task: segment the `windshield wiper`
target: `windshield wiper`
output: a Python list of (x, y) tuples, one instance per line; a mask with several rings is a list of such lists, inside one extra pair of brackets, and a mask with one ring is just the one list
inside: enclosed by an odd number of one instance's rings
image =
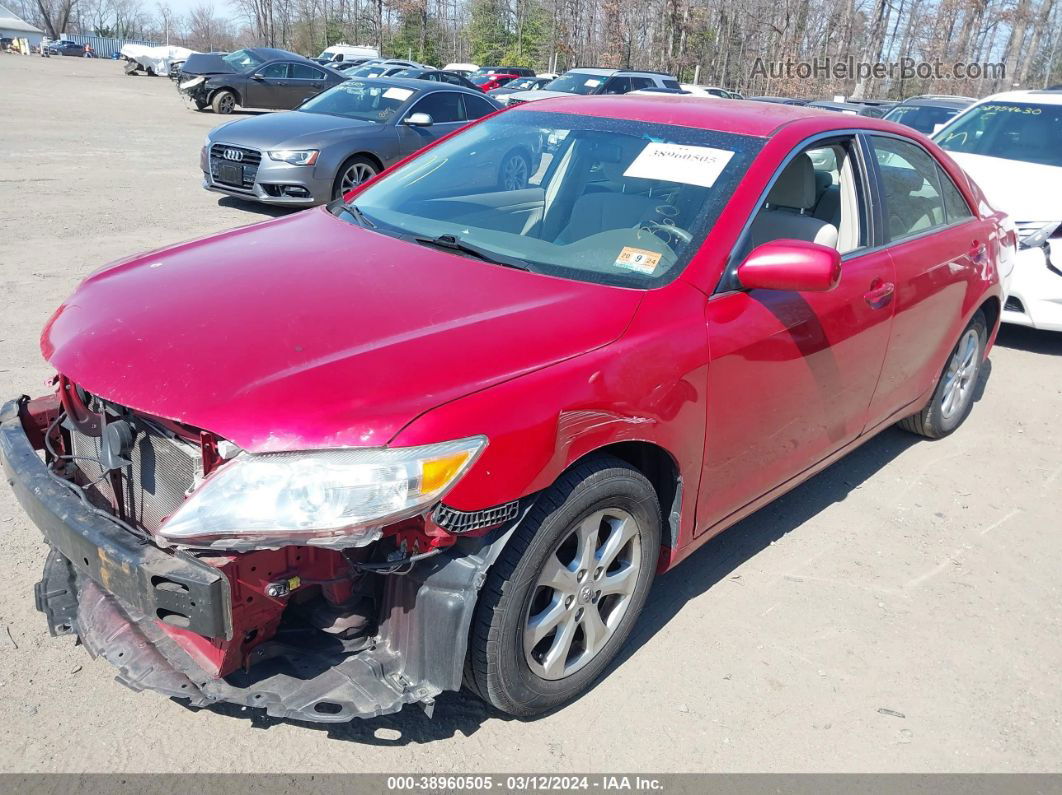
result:
[(437, 237), (412, 237), (413, 241), (421, 245), (432, 246), (454, 251), (471, 256), (486, 262), (529, 272), (534, 272), (530, 265), (522, 259), (500, 255), (475, 245), (462, 241), (454, 235), (445, 234)]
[(341, 197), (333, 202), (329, 207), (330, 211), (335, 214), (340, 210), (346, 211), (356, 220), (358, 224), (366, 228), (375, 228), (376, 224), (365, 215), (361, 209), (356, 206), (353, 202), (348, 203)]

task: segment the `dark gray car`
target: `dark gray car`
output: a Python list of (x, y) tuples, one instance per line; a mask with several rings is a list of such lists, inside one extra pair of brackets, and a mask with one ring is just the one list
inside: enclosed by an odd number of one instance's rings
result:
[[(379, 78), (375, 79), (351, 79), (317, 96), (294, 111), (245, 118), (216, 128), (208, 135), (201, 157), (203, 188), (268, 204), (306, 206), (327, 202), (438, 138), (498, 109), (500, 105), (477, 91), (418, 79)], [(510, 181), (526, 184), (536, 150), (514, 147), (513, 163), (499, 164), (499, 169), (508, 168)], [(488, 179), (502, 179), (500, 172)]]

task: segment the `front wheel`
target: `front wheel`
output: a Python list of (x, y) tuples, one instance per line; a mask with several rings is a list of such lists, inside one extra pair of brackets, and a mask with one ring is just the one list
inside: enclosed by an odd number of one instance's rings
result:
[(374, 177), (380, 170), (376, 165), (366, 157), (354, 156), (343, 163), (338, 171), (333, 184), (333, 198), (340, 198), (364, 182)]
[(655, 489), (641, 473), (618, 459), (603, 455), (576, 466), (540, 495), (490, 571), (479, 599), (470, 636), (466, 684), (488, 703), (509, 714), (526, 717), (542, 714), (570, 701), (587, 691), (625, 643), (643, 606), (654, 577), (660, 544), (661, 514)]
[(528, 186), (531, 175), (531, 161), (526, 154), (518, 150), (514, 150), (506, 155), (502, 162), (499, 175), (499, 186), (501, 190), (506, 191), (522, 190)]
[(899, 422), (901, 428), (925, 437), (935, 439), (949, 435), (963, 423), (971, 411), (983, 362), (988, 333), (986, 320), (982, 312), (978, 311), (965, 328), (950, 356), (931, 399), (927, 406), (920, 412)]
[(226, 115), (232, 113), (236, 105), (236, 98), (233, 92), (224, 89), (217, 92), (212, 98), (211, 103), (213, 110), (216, 114), (221, 114)]

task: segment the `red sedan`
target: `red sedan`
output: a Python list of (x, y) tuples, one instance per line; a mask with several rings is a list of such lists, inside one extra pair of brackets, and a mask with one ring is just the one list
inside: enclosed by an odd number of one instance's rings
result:
[(488, 92), (501, 87), (522, 76), (518, 74), (501, 72), (503, 73), (494, 73), (474, 75), (468, 79), (481, 90)]
[[(8, 402), (0, 416), (0, 446), (8, 481), (52, 548), (37, 596), (53, 634), (76, 632), (89, 651), (120, 667), (122, 682), (202, 704), (227, 701), (302, 720), (336, 721), (391, 712), (464, 685), (512, 715), (538, 715), (580, 695), (602, 673), (629, 636), (656, 574), (671, 568), (712, 537), (894, 423), (930, 439), (954, 432), (969, 414), (1001, 314), (997, 265), (1016, 245), (978, 189), (939, 148), (915, 131), (886, 122), (794, 108), (667, 97), (559, 98), (495, 114), (409, 158), (330, 205), (125, 260), (96, 272), (60, 307), (43, 332), (42, 351), (57, 371), (55, 395)], [(477, 175), (530, 135), (540, 142), (526, 181), (485, 190)]]

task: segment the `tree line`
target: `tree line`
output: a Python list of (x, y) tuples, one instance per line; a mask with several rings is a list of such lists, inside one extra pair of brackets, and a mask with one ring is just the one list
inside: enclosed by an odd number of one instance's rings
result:
[[(449, 62), (516, 65), (557, 72), (579, 66), (621, 67), (667, 71), (687, 82), (718, 85), (750, 95), (904, 97), (928, 92), (978, 96), (1012, 87), (1042, 88), (1062, 82), (1062, 0), (697, 0), (231, 0), (224, 13), (207, 1), (182, 16), (164, 1), (151, 5), (145, 0), (14, 0), (14, 10), (55, 37), (64, 32), (151, 39), (201, 50), (228, 50), (257, 43), (314, 55), (332, 43), (375, 44), (386, 55), (439, 65)], [(931, 64), (934, 72), (876, 75), (837, 72), (835, 65), (849, 63)], [(998, 64), (976, 75), (953, 79), (949, 73), (953, 64)]]

